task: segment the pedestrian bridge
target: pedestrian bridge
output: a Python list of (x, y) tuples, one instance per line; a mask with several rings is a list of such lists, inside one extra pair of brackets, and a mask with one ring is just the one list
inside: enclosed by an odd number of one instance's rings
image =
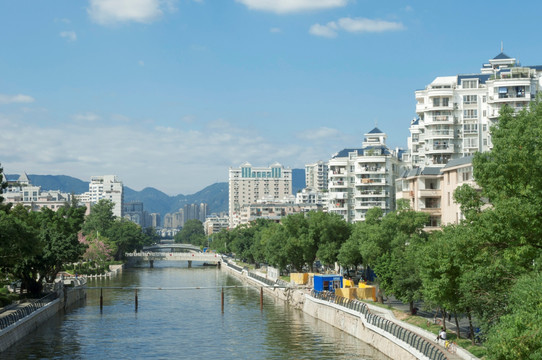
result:
[(173, 243), (171, 244), (156, 244), (149, 246), (147, 246), (143, 247), (143, 252), (154, 252), (158, 251), (173, 252), (177, 251), (186, 250), (194, 252), (201, 252), (201, 251), (200, 247), (190, 244)]
[(204, 253), (182, 252), (158, 252), (143, 251), (139, 252), (125, 253), (126, 258), (131, 262), (144, 261), (150, 262), (150, 266), (153, 267), (155, 261), (160, 261), (164, 260), (169, 261), (187, 261), (190, 268), (193, 261), (202, 262), (209, 264), (220, 264), (222, 260), (222, 256), (215, 253)]

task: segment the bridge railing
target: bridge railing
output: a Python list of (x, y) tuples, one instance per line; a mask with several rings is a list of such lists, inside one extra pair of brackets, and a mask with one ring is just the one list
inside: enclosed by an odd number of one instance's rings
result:
[(444, 352), (437, 346), (416, 333), (402, 327), (396, 323), (375, 314), (370, 313), (368, 306), (364, 303), (360, 301), (337, 296), (333, 293), (324, 291), (322, 292), (311, 290), (311, 296), (315, 298), (331, 302), (349, 309), (360, 313), (368, 323), (384, 331), (414, 348), (431, 360), (447, 360), (448, 358)]
[(54, 300), (58, 297), (57, 292), (50, 294), (35, 301), (21, 308), (10, 314), (3, 316), (2, 317), (0, 313), (0, 330), (4, 329), (20, 320), (41, 308), (48, 304)]

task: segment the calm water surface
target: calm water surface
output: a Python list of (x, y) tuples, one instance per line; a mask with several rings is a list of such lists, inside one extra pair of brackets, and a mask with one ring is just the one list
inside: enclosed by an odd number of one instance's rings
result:
[[(264, 295), (264, 310), (260, 312), (259, 289), (247, 288), (238, 280), (215, 268), (195, 267), (187, 268), (186, 263), (157, 262), (154, 269), (146, 268), (128, 269), (121, 275), (111, 279), (89, 280), (88, 287), (103, 287), (104, 308), (101, 314), (99, 307), (100, 289), (87, 289), (87, 300), (80, 305), (54, 317), (37, 331), (4, 353), (0, 353), (0, 359), (354, 359), (367, 359), (388, 360), (389, 358), (351, 336), (298, 310), (292, 309), (273, 297)], [(139, 310), (135, 313), (134, 290), (106, 289), (112, 287), (138, 287)], [(221, 286), (241, 286), (237, 288), (225, 288), (225, 314), (221, 313)], [(178, 290), (184, 287), (213, 287), (209, 289)]]

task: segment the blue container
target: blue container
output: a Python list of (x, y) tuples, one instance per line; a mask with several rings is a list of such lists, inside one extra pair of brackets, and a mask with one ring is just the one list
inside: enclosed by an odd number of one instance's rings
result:
[(336, 288), (342, 288), (343, 284), (343, 276), (339, 275), (314, 275), (313, 282), (315, 291), (329, 291), (334, 292)]

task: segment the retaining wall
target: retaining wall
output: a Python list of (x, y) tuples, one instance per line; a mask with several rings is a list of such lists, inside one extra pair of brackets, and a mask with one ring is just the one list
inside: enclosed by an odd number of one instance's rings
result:
[[(280, 288), (276, 288), (262, 287), (265, 292), (274, 296), (279, 299), (286, 301), (292, 306), (303, 311), (309, 315), (326, 322), (344, 331), (349, 334), (374, 347), (387, 356), (393, 359), (412, 360), (426, 358), (420, 354), (415, 355), (407, 350), (408, 346), (400, 345), (396, 343), (385, 334), (378, 329), (370, 329), (363, 321), (359, 315), (353, 313), (349, 313), (347, 309), (340, 308), (336, 305), (310, 297), (308, 289)], [(247, 270), (229, 267), (226, 263), (220, 268), (248, 283), (261, 288), (261, 283), (249, 277)], [(415, 353), (416, 349), (409, 349)]]
[(0, 331), (0, 353), (17, 342), (28, 336), (35, 330), (39, 328), (48, 319), (86, 297), (86, 290), (82, 287), (64, 287), (59, 295), (59, 297), (48, 304), (37, 310), (13, 324)]

